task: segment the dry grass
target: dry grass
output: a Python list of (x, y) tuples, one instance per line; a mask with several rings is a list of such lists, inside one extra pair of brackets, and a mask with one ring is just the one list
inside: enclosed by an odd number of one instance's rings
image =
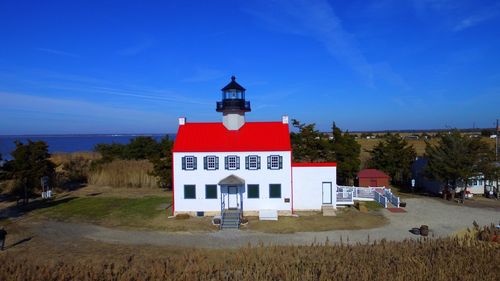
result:
[(498, 244), (478, 241), (470, 236), (463, 239), (453, 238), (430, 240), (391, 242), (382, 241), (369, 245), (340, 245), (316, 244), (308, 246), (270, 246), (248, 247), (236, 250), (196, 249), (182, 249), (174, 247), (133, 246), (115, 245), (87, 241), (46, 246), (38, 240), (33, 243), (35, 248), (26, 251), (23, 245), (0, 254), (1, 271), (0, 280), (134, 280), (500, 280), (500, 249)]
[[(367, 162), (370, 157), (370, 153), (368, 151), (372, 150), (382, 139), (357, 139), (357, 141), (361, 146), (360, 161), (361, 159), (361, 167), (365, 167), (366, 162)], [(408, 144), (413, 146), (416, 151), (417, 155), (420, 156), (424, 155), (426, 146), (426, 144), (424, 140), (405, 140), (409, 143)], [(432, 139), (429, 142), (434, 145), (437, 141), (437, 139)]]
[(102, 165), (98, 170), (90, 172), (88, 179), (89, 184), (103, 186), (135, 188), (157, 188), (156, 178), (149, 173), (153, 170), (153, 165), (147, 160), (116, 160)]
[(66, 163), (79, 159), (90, 160), (92, 161), (101, 159), (101, 154), (96, 152), (75, 152), (73, 153), (56, 153), (52, 154), (50, 159), (54, 164), (59, 165)]
[(258, 217), (249, 217), (249, 224), (242, 229), (248, 229), (271, 233), (283, 233), (306, 232), (310, 232), (336, 230), (343, 230), (366, 229), (374, 228), (382, 226), (388, 223), (388, 219), (378, 212), (363, 213), (353, 208), (346, 208), (344, 209), (339, 209), (335, 217), (324, 216), (318, 212), (299, 213), (299, 217), (280, 217), (278, 221), (259, 221)]
[[(361, 146), (360, 161), (361, 159), (361, 167), (365, 167), (366, 162), (370, 157), (369, 151), (373, 149), (382, 139), (362, 139), (360, 138), (356, 140)], [(418, 140), (413, 140), (409, 139), (411, 140), (406, 140), (408, 144), (413, 146), (418, 156), (423, 156), (425, 152), (426, 145), (425, 140), (420, 139)], [(482, 138), (482, 140), (489, 144), (491, 147), (495, 147), (495, 140), (488, 138)], [(438, 140), (437, 138), (429, 139), (429, 143), (433, 145), (437, 144)], [(405, 134), (400, 134), (403, 135)]]

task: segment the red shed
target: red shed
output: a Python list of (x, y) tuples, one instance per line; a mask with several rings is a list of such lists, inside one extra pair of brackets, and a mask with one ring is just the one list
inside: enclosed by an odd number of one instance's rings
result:
[(389, 176), (383, 172), (379, 170), (375, 169), (364, 169), (357, 173), (359, 182), (359, 186), (364, 187), (369, 187), (367, 186), (375, 187), (379, 187), (383, 186), (387, 187), (389, 184)]

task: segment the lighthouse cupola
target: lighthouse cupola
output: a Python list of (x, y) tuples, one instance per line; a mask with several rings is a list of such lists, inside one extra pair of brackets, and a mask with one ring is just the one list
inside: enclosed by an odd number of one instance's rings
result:
[(222, 93), (222, 101), (216, 103), (216, 112), (223, 112), (223, 123), (225, 127), (229, 130), (238, 130), (244, 125), (245, 121), (245, 112), (251, 111), (250, 102), (245, 100), (245, 93), (246, 89), (240, 85), (235, 81), (237, 77), (233, 76), (231, 78), (231, 82), (221, 89)]

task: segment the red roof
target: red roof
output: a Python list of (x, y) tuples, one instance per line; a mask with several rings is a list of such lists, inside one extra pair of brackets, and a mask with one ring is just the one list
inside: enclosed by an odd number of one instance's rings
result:
[(333, 162), (314, 162), (312, 163), (292, 163), (292, 167), (336, 167), (337, 165), (337, 163)]
[(360, 171), (357, 173), (358, 178), (389, 178), (389, 176), (383, 172), (379, 170), (375, 169), (364, 169)]
[(250, 151), (291, 151), (290, 137), (288, 125), (281, 122), (246, 122), (239, 130), (231, 131), (225, 128), (222, 122), (216, 123), (188, 123), (179, 126), (174, 145), (173, 152), (227, 152)]

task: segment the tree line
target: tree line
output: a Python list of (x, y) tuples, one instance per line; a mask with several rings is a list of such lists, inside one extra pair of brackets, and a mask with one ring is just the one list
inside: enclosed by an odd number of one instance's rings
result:
[[(95, 146), (94, 151), (100, 153), (101, 157), (99, 160), (92, 161), (81, 158), (72, 159), (68, 162), (62, 165), (62, 170), (67, 176), (67, 181), (77, 181), (86, 182), (86, 173), (83, 171), (100, 169), (105, 164), (111, 162), (116, 159), (132, 160), (137, 160), (148, 159), (153, 165), (153, 169), (150, 174), (157, 178), (157, 186), (162, 187), (171, 188), (171, 169), (172, 159), (171, 150), (173, 146), (173, 142), (167, 135), (158, 142), (151, 137), (145, 137), (141, 136), (130, 140), (129, 144), (120, 144), (116, 143), (108, 144), (99, 144)], [(45, 176), (49, 178), (49, 186), (62, 185), (60, 178), (61, 173), (56, 173), (56, 166), (50, 159), (49, 147), (47, 143), (43, 141), (35, 141), (29, 140), (25, 143), (18, 141), (15, 142), (15, 149), (11, 152), (12, 160), (5, 161), (0, 167), (0, 181), (9, 180), (13, 180), (12, 194), (24, 199), (25, 204), (33, 194), (41, 189), (41, 178)]]
[[(464, 136), (458, 131), (438, 134), (436, 145), (426, 141), (425, 155), (428, 159), (426, 174), (428, 178), (435, 179), (445, 183), (445, 189), (453, 191), (458, 184), (466, 182), (473, 176), (483, 175), (488, 181), (500, 178), (500, 169), (492, 148), (481, 139)], [(350, 185), (355, 184), (356, 177), (361, 167), (360, 155), (362, 147), (348, 131), (343, 131), (332, 122), (331, 134), (322, 133), (315, 128), (315, 124), (306, 124), (292, 119), (292, 126), (298, 131), (290, 133), (293, 162), (337, 162), (337, 183), (341, 185)], [(156, 177), (158, 186), (163, 187), (171, 187), (172, 173), (172, 152), (173, 142), (167, 135), (158, 141), (151, 137), (140, 136), (130, 140), (129, 144), (99, 144), (93, 149), (101, 155), (100, 159), (89, 162), (71, 161), (63, 165), (63, 170), (68, 172), (70, 180), (85, 181), (84, 169), (100, 169), (102, 165), (118, 159), (127, 160), (149, 160), (153, 165), (152, 176)], [(25, 143), (16, 141), (14, 150), (11, 154), (13, 159), (5, 162), (0, 168), (0, 181), (10, 179), (15, 182), (13, 191), (21, 197), (26, 197), (35, 190), (40, 188), (40, 177), (49, 176), (52, 187), (56, 180), (55, 164), (51, 161), (47, 142), (30, 140)], [(415, 148), (397, 134), (387, 133), (369, 153), (370, 157), (365, 167), (380, 169), (389, 175), (393, 184), (408, 186), (411, 179), (411, 167), (416, 157)]]
[[(495, 159), (495, 153), (493, 148), (481, 138), (472, 138), (462, 134), (457, 130), (446, 133), (440, 133), (435, 136), (437, 144), (430, 144), (429, 139), (425, 139), (426, 147), (424, 157), (428, 158), (428, 165), (425, 172), (427, 178), (438, 180), (444, 184), (445, 192), (453, 192), (459, 183), (466, 183), (471, 177), (483, 175), (485, 180), (497, 180), (500, 176), (500, 168)], [(322, 133), (315, 129), (315, 124), (304, 124), (297, 120), (292, 120), (292, 125), (299, 131), (290, 133), (293, 151), (293, 162), (311, 162), (334, 161), (338, 163), (337, 170), (337, 183), (349, 185), (355, 183), (356, 176), (361, 167), (360, 156), (361, 148), (354, 136), (347, 131), (343, 131), (333, 123), (331, 134)], [(389, 175), (392, 183), (403, 187), (410, 186), (412, 165), (416, 159), (417, 154), (414, 147), (398, 134), (386, 133), (372, 150), (368, 150), (370, 157), (364, 167), (382, 170)]]

